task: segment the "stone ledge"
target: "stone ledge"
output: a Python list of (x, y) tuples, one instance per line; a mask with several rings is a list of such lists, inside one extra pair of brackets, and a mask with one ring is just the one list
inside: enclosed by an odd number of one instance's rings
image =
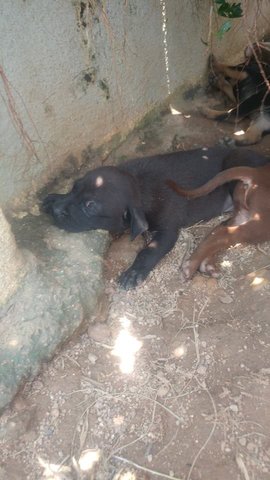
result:
[(48, 224), (46, 219), (29, 215), (22, 219), (14, 221), (13, 229), (17, 243), (23, 252), (26, 248), (27, 272), (21, 279), (17, 290), (0, 309), (0, 336), (1, 340), (0, 359), (0, 410), (4, 408), (12, 399), (24, 381), (31, 379), (38, 373), (42, 363), (52, 357), (56, 349), (74, 333), (94, 313), (99, 296), (103, 290), (102, 275), (103, 256), (108, 244), (108, 233), (99, 231), (76, 234), (70, 234)]

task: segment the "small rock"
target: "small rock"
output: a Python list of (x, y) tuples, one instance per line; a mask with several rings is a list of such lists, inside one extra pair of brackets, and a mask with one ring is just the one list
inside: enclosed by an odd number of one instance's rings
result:
[(98, 324), (92, 325), (89, 327), (88, 332), (89, 337), (93, 339), (94, 341), (101, 342), (101, 343), (105, 342), (110, 338), (111, 334), (110, 329), (107, 325), (102, 323), (103, 324)]
[(96, 362), (98, 357), (95, 355), (90, 353), (88, 356), (89, 363), (90, 362), (93, 366)]
[(150, 453), (148, 456), (147, 454), (147, 460), (150, 464), (152, 461), (153, 457)]
[(27, 408), (27, 404), (25, 400), (20, 396), (17, 396), (14, 401), (13, 403), (13, 407), (17, 412), (25, 410)]
[(34, 384), (32, 385), (34, 390), (37, 392), (43, 389), (44, 387), (44, 385), (41, 380), (36, 380), (32, 383)]
[(198, 275), (194, 277), (192, 281), (192, 287), (197, 288), (204, 288), (206, 284), (206, 278), (201, 275)]
[(219, 297), (219, 301), (224, 304), (229, 304), (233, 302), (233, 298), (227, 294), (225, 294)]
[(198, 369), (197, 370), (198, 374), (203, 375), (205, 375), (207, 370), (207, 368), (203, 365), (199, 365)]
[(245, 437), (241, 437), (240, 439), (239, 437), (239, 444), (242, 446), (246, 446), (246, 438)]
[(60, 414), (58, 406), (54, 406), (51, 411), (51, 417), (52, 419), (56, 419), (58, 418)]
[(238, 406), (235, 404), (231, 404), (229, 408), (230, 408), (230, 410), (236, 413), (238, 412)]
[(217, 279), (212, 277), (213, 278), (207, 278), (206, 285), (206, 286), (209, 291), (213, 291), (217, 289), (218, 287), (218, 283)]
[(251, 442), (250, 441), (247, 445), (247, 450), (251, 452), (255, 452), (257, 449), (257, 445), (255, 443)]
[(164, 384), (165, 385), (161, 385), (157, 391), (157, 396), (161, 397), (165, 397), (168, 394), (169, 390), (169, 386)]
[(5, 441), (12, 440), (10, 441), (16, 440), (23, 435), (29, 430), (31, 422), (34, 416), (34, 412), (29, 410), (30, 411), (24, 411), (17, 414), (4, 425), (0, 426), (0, 439)]

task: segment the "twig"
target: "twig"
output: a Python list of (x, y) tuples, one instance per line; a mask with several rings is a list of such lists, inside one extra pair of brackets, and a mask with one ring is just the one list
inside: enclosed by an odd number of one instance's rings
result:
[(245, 480), (250, 480), (250, 477), (248, 473), (247, 469), (241, 456), (239, 455), (236, 456), (236, 461), (237, 465), (239, 468), (244, 477)]
[(107, 461), (112, 457), (114, 457), (116, 453), (136, 443), (141, 440), (146, 436), (147, 436), (153, 424), (155, 415), (156, 407), (156, 403), (154, 403), (154, 404), (151, 421), (149, 427), (148, 427), (146, 432), (137, 438), (126, 444), (119, 447), (112, 452), (107, 459)]
[(178, 427), (173, 435), (167, 444), (160, 449), (155, 455), (155, 458), (165, 451), (171, 444), (176, 438), (179, 432), (179, 427)]
[(197, 365), (199, 365), (200, 361), (199, 341), (198, 334), (197, 326), (195, 323), (195, 316), (196, 312), (195, 305), (194, 303), (193, 310), (193, 316), (192, 327), (194, 336), (194, 340), (195, 348), (197, 359)]
[(247, 273), (244, 275), (242, 275), (238, 277), (235, 278), (237, 279), (242, 279), (248, 276), (258, 272), (262, 270), (266, 269), (270, 267), (270, 264), (267, 264), (257, 269)]
[(2, 80), (4, 89), (7, 97), (7, 107), (12, 121), (14, 126), (21, 137), (25, 145), (30, 153), (35, 156), (39, 162), (39, 157), (31, 139), (28, 134), (24, 127), (23, 123), (16, 108), (15, 101), (10, 87), (10, 83), (6, 75), (2, 66), (0, 64), (0, 76)]
[(197, 461), (202, 452), (206, 447), (210, 440), (215, 430), (217, 423), (217, 411), (215, 403), (213, 398), (210, 392), (206, 386), (201, 384), (197, 378), (196, 376), (195, 378), (198, 384), (208, 395), (212, 404), (214, 412), (214, 423), (211, 430), (209, 435), (204, 443), (201, 448), (200, 448), (193, 461), (186, 480), (190, 480), (192, 472)]
[(114, 456), (115, 459), (131, 465), (139, 469), (148, 473), (150, 473), (157, 476), (171, 480), (183, 480), (183, 478), (180, 479), (180, 478), (173, 476), (168, 475), (142, 466), (138, 464), (123, 457), (118, 456)]

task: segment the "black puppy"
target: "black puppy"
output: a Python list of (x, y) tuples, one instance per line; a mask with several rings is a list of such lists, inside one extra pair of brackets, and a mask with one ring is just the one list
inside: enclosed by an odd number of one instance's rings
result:
[(135, 287), (143, 281), (163, 256), (171, 250), (176, 243), (180, 227), (186, 227), (202, 220), (207, 220), (228, 210), (232, 205), (230, 197), (233, 188), (232, 184), (221, 186), (207, 196), (192, 200), (181, 198), (166, 185), (165, 180), (172, 179), (188, 189), (195, 188), (208, 181), (222, 170), (235, 166), (256, 166), (265, 164), (267, 160), (262, 156), (250, 151), (240, 151), (219, 147), (214, 147), (167, 154), (145, 158), (131, 160), (117, 167), (109, 166), (97, 168), (75, 182), (71, 192), (67, 194), (51, 194), (46, 197), (43, 203), (44, 210), (53, 217), (55, 224), (66, 231), (75, 232), (98, 229), (102, 229), (118, 234), (130, 229), (132, 239), (148, 230), (152, 233), (152, 241), (139, 252), (132, 266), (120, 276), (120, 285), (127, 289)]

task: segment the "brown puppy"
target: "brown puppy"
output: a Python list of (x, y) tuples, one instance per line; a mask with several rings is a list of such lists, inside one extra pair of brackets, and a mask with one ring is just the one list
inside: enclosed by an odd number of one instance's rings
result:
[(233, 194), (234, 212), (232, 217), (214, 229), (199, 246), (191, 256), (189, 260), (185, 262), (182, 269), (185, 278), (190, 279), (198, 269), (203, 273), (206, 273), (212, 276), (217, 276), (216, 261), (219, 254), (228, 248), (239, 243), (254, 244), (270, 240), (270, 164), (256, 168), (244, 167), (236, 167), (223, 171), (201, 187), (191, 190), (186, 190), (179, 187), (173, 180), (167, 180), (167, 185), (180, 195), (187, 198), (192, 199), (206, 195), (219, 186), (234, 180), (241, 180), (237, 184)]
[(235, 138), (236, 145), (249, 145), (259, 142), (264, 132), (270, 131), (270, 42), (261, 42), (246, 48), (244, 53), (245, 59), (243, 63), (235, 66), (229, 66), (218, 62), (214, 56), (210, 56), (209, 63), (210, 74), (209, 77), (210, 83), (216, 87), (226, 95), (232, 102), (232, 108), (220, 111), (205, 107), (199, 110), (208, 118), (215, 120), (227, 120), (233, 118), (239, 120), (248, 116), (252, 118), (251, 124), (245, 133)]

